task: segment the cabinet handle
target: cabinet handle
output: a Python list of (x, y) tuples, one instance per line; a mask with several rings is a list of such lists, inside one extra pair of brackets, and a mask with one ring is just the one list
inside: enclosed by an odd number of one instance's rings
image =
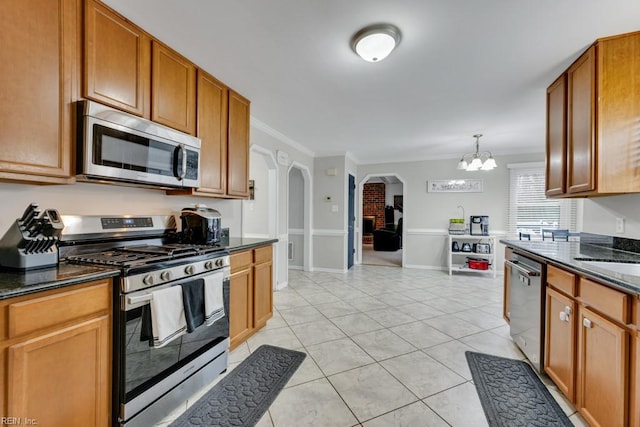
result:
[(569, 316), (565, 311), (561, 311), (560, 313), (559, 311), (559, 317), (561, 321), (565, 322), (569, 322)]
[(583, 320), (583, 326), (586, 328), (590, 328), (592, 327), (592, 323), (589, 319), (585, 318)]
[(572, 308), (568, 306), (565, 306), (564, 311), (567, 315), (571, 315), (572, 313)]

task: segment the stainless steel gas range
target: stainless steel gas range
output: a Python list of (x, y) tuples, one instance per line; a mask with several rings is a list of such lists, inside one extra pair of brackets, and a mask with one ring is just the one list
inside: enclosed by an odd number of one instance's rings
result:
[[(63, 216), (64, 228), (59, 244), (60, 258), (70, 262), (108, 265), (121, 269), (114, 285), (113, 338), (113, 426), (150, 426), (156, 424), (198, 390), (208, 384), (227, 369), (229, 338), (229, 254), (220, 246), (180, 243), (172, 216)], [(177, 286), (187, 287), (215, 277), (222, 280), (224, 315), (210, 325), (204, 324), (160, 347), (154, 346), (150, 329), (150, 305), (154, 292)]]

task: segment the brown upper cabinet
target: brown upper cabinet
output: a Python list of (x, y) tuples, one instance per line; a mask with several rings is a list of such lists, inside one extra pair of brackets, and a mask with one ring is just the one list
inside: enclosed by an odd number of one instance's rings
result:
[(249, 126), (250, 102), (202, 70), (198, 69), (197, 88), (197, 136), (202, 140), (200, 161), (201, 185), (198, 189), (176, 190), (168, 190), (166, 194), (177, 195), (191, 195), (226, 198), (237, 198), (248, 197), (249, 193), (248, 185), (249, 163)]
[(83, 93), (85, 97), (140, 116), (193, 135), (196, 135), (196, 69), (195, 65), (175, 51), (158, 41), (153, 39), (144, 31), (97, 0), (87, 0), (85, 12), (85, 23), (84, 78)]
[(151, 40), (145, 32), (101, 3), (93, 0), (87, 0), (85, 8), (84, 76), (83, 93), (85, 97), (146, 118), (150, 117)]
[(194, 64), (170, 48), (153, 39), (152, 44), (152, 88), (151, 92), (152, 102), (151, 119), (156, 122), (176, 129), (192, 135), (196, 135), (196, 68)]
[(249, 184), (248, 180), (249, 172), (249, 144), (250, 112), (250, 102), (245, 98), (230, 89), (229, 94), (229, 114), (228, 137), (228, 165), (227, 188), (227, 195), (234, 197), (249, 197)]
[(0, 113), (4, 123), (0, 127), (0, 179), (5, 180), (56, 184), (73, 183), (72, 156), (74, 131), (72, 102), (78, 98), (79, 88), (81, 33), (81, 0), (7, 0), (2, 2), (2, 24), (0, 31), (0, 77), (3, 86)]
[(640, 114), (640, 81), (637, 77), (640, 72), (640, 31), (616, 36), (599, 39), (582, 54), (547, 90), (547, 173), (546, 196), (582, 197), (640, 192), (640, 174), (635, 173), (638, 169), (637, 150), (637, 118)]
[(566, 191), (566, 157), (567, 153), (566, 138), (566, 74), (562, 74), (547, 90), (547, 106), (546, 165), (546, 196), (563, 195)]

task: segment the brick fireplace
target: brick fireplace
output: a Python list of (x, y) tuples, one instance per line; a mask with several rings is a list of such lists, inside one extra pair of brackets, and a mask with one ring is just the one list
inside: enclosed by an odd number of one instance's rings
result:
[[(365, 183), (363, 187), (363, 219), (362, 230), (363, 244), (373, 244), (373, 236), (372, 231), (379, 228), (383, 228), (385, 224), (385, 183)], [(369, 221), (373, 221), (373, 228), (369, 231), (365, 232), (365, 217)]]

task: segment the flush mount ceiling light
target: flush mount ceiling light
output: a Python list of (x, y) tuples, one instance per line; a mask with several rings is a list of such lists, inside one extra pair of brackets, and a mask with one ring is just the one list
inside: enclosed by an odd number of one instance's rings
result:
[(475, 143), (476, 149), (475, 153), (470, 153), (464, 154), (457, 165), (457, 169), (461, 170), (472, 171), (483, 170), (487, 171), (496, 168), (497, 164), (492, 156), (491, 152), (487, 151), (479, 152), (479, 139), (483, 134), (477, 134), (472, 136), (476, 139)]
[(357, 32), (352, 38), (351, 42), (351, 46), (354, 51), (367, 62), (379, 62), (388, 56), (400, 42), (401, 35), (400, 31), (396, 26), (389, 24), (375, 24), (366, 27)]

